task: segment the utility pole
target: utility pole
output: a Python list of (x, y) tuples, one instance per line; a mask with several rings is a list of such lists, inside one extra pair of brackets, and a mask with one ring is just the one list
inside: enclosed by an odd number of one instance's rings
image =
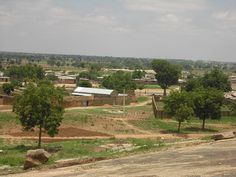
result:
[(123, 94), (123, 112), (125, 115), (125, 89), (124, 87)]

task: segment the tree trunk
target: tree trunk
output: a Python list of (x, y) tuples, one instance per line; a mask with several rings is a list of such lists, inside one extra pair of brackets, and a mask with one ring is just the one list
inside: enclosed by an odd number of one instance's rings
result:
[(205, 128), (205, 118), (203, 118), (202, 125), (202, 130), (206, 129)]
[(42, 129), (42, 125), (40, 123), (39, 131), (39, 135), (38, 144), (38, 148), (41, 148), (41, 139)]
[(182, 121), (179, 121), (178, 128), (178, 132), (180, 132), (181, 122)]
[(164, 88), (164, 91), (163, 96), (166, 96), (167, 94), (166, 92), (166, 88)]

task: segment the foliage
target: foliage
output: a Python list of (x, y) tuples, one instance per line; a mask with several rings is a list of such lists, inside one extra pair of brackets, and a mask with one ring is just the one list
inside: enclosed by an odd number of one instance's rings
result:
[(193, 115), (193, 111), (192, 107), (190, 107), (185, 104), (181, 104), (180, 106), (176, 111), (175, 117), (176, 119), (179, 123), (178, 128), (178, 132), (180, 132), (181, 123), (185, 121), (191, 119), (189, 118)]
[(171, 116), (175, 116), (176, 115), (176, 111), (180, 108), (181, 105), (186, 105), (190, 107), (193, 107), (192, 95), (189, 93), (184, 91), (182, 92), (176, 91), (172, 91), (169, 96), (164, 99), (164, 109), (167, 114)]
[(144, 96), (141, 96), (137, 98), (137, 100), (139, 103), (143, 102), (148, 101), (148, 97)]
[(132, 72), (132, 78), (135, 79), (140, 79), (144, 77), (145, 75), (145, 71), (141, 70), (135, 69), (136, 70)]
[(135, 90), (136, 88), (137, 87), (135, 82), (134, 82), (130, 73), (128, 73), (121, 71), (117, 71), (117, 72), (109, 76), (105, 77), (104, 78), (102, 82), (102, 86), (109, 89), (114, 89), (121, 93), (123, 92), (123, 89), (130, 90)]
[(144, 84), (137, 84), (137, 89), (142, 90), (144, 89)]
[(41, 145), (41, 130), (43, 129), (48, 135), (53, 136), (58, 133), (58, 128), (60, 125), (64, 111), (63, 105), (63, 94), (62, 90), (58, 88), (54, 88), (52, 84), (48, 82), (42, 82), (38, 85), (30, 83), (26, 88), (21, 95), (17, 96), (13, 106), (13, 111), (17, 114), (20, 121), (25, 130), (31, 130), (35, 128), (35, 127), (39, 127), (39, 148)]
[(166, 95), (166, 89), (170, 86), (178, 83), (178, 80), (180, 76), (181, 72), (180, 67), (179, 67), (176, 65), (171, 64), (168, 62), (164, 60), (153, 60), (152, 65), (153, 70), (156, 72), (156, 78), (158, 83), (164, 91), (164, 95)]
[(230, 81), (229, 80), (227, 75), (226, 75), (220, 70), (216, 68), (214, 69), (209, 73), (206, 73), (203, 78), (202, 81), (204, 87), (206, 88), (210, 87), (211, 88), (215, 88), (222, 91), (227, 92), (232, 90)]
[(194, 78), (190, 79), (185, 83), (184, 90), (188, 92), (193, 91), (196, 89), (203, 87), (202, 82), (202, 78)]
[(18, 80), (14, 79), (16, 80), (11, 80), (11, 85), (12, 83), (13, 87), (22, 87), (22, 82)]
[(43, 79), (45, 74), (43, 68), (39, 66), (35, 65), (27, 64), (28, 65), (21, 66), (13, 65), (6, 69), (5, 71), (5, 75), (10, 77), (11, 79), (20, 81), (29, 80), (41, 80)]
[(208, 88), (214, 88), (220, 90), (224, 92), (227, 92), (232, 90), (230, 80), (229, 82), (228, 76), (224, 74), (221, 70), (214, 68), (210, 73), (206, 73), (203, 77), (195, 78), (191, 78), (193, 79), (188, 80), (184, 87), (185, 90), (188, 91), (192, 91), (201, 87)]
[(92, 86), (91, 82), (87, 81), (79, 81), (78, 83), (77, 81), (77, 86), (83, 87), (87, 87), (91, 88)]
[(185, 92), (173, 91), (175, 92), (171, 92), (169, 96), (165, 98), (164, 102), (165, 104), (164, 108), (165, 112), (171, 116), (174, 116), (179, 123), (178, 130), (179, 132), (180, 130), (181, 123), (189, 119), (193, 114), (193, 106), (192, 97), (189, 92)]
[(50, 74), (46, 76), (46, 79), (50, 81), (57, 81), (58, 79), (58, 77), (52, 74)]
[(2, 86), (2, 89), (5, 94), (10, 95), (14, 90), (14, 86), (12, 84), (8, 83), (4, 83)]
[(209, 118), (215, 119), (219, 119), (221, 116), (221, 107), (223, 103), (223, 98), (224, 100), (223, 94), (221, 91), (211, 88), (202, 88), (197, 90), (196, 90), (192, 93), (193, 95), (194, 111), (196, 116), (203, 121), (202, 124), (202, 129), (206, 128), (205, 127), (205, 120)]
[(83, 78), (91, 80), (96, 80), (99, 75), (99, 73), (97, 72), (92, 71), (94, 72), (92, 72), (84, 71), (82, 72), (81, 72), (77, 78), (77, 80), (80, 80), (80, 78)]

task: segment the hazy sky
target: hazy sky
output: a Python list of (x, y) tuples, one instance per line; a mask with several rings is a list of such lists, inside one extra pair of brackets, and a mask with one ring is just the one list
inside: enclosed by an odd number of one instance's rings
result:
[(0, 0), (0, 51), (36, 52), (49, 53), (81, 54), (90, 55), (123, 56), (142, 57), (165, 58), (204, 59), (227, 61), (236, 61), (236, 0)]

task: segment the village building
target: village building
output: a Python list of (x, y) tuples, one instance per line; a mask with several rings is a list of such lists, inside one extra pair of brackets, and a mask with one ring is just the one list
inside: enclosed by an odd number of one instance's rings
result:
[(109, 98), (113, 98), (119, 95), (118, 94), (115, 90), (108, 89), (96, 88), (79, 87), (77, 87), (72, 94), (73, 95), (78, 96), (82, 95), (83, 96), (85, 95), (89, 96), (93, 96), (99, 98), (105, 98), (103, 97)]
[(135, 101), (133, 97), (127, 94), (118, 94), (118, 92), (110, 89), (96, 88), (78, 87), (72, 92), (71, 96), (66, 97), (65, 100), (65, 107), (87, 106), (93, 106), (112, 105), (123, 105), (123, 102), (125, 98), (125, 103), (128, 104), (134, 101)]
[(76, 82), (76, 78), (75, 77), (67, 76), (59, 76), (58, 79), (59, 79), (59, 83), (64, 84), (75, 84)]
[(0, 76), (0, 82), (2, 83), (6, 83), (10, 82), (10, 77), (4, 76)]

